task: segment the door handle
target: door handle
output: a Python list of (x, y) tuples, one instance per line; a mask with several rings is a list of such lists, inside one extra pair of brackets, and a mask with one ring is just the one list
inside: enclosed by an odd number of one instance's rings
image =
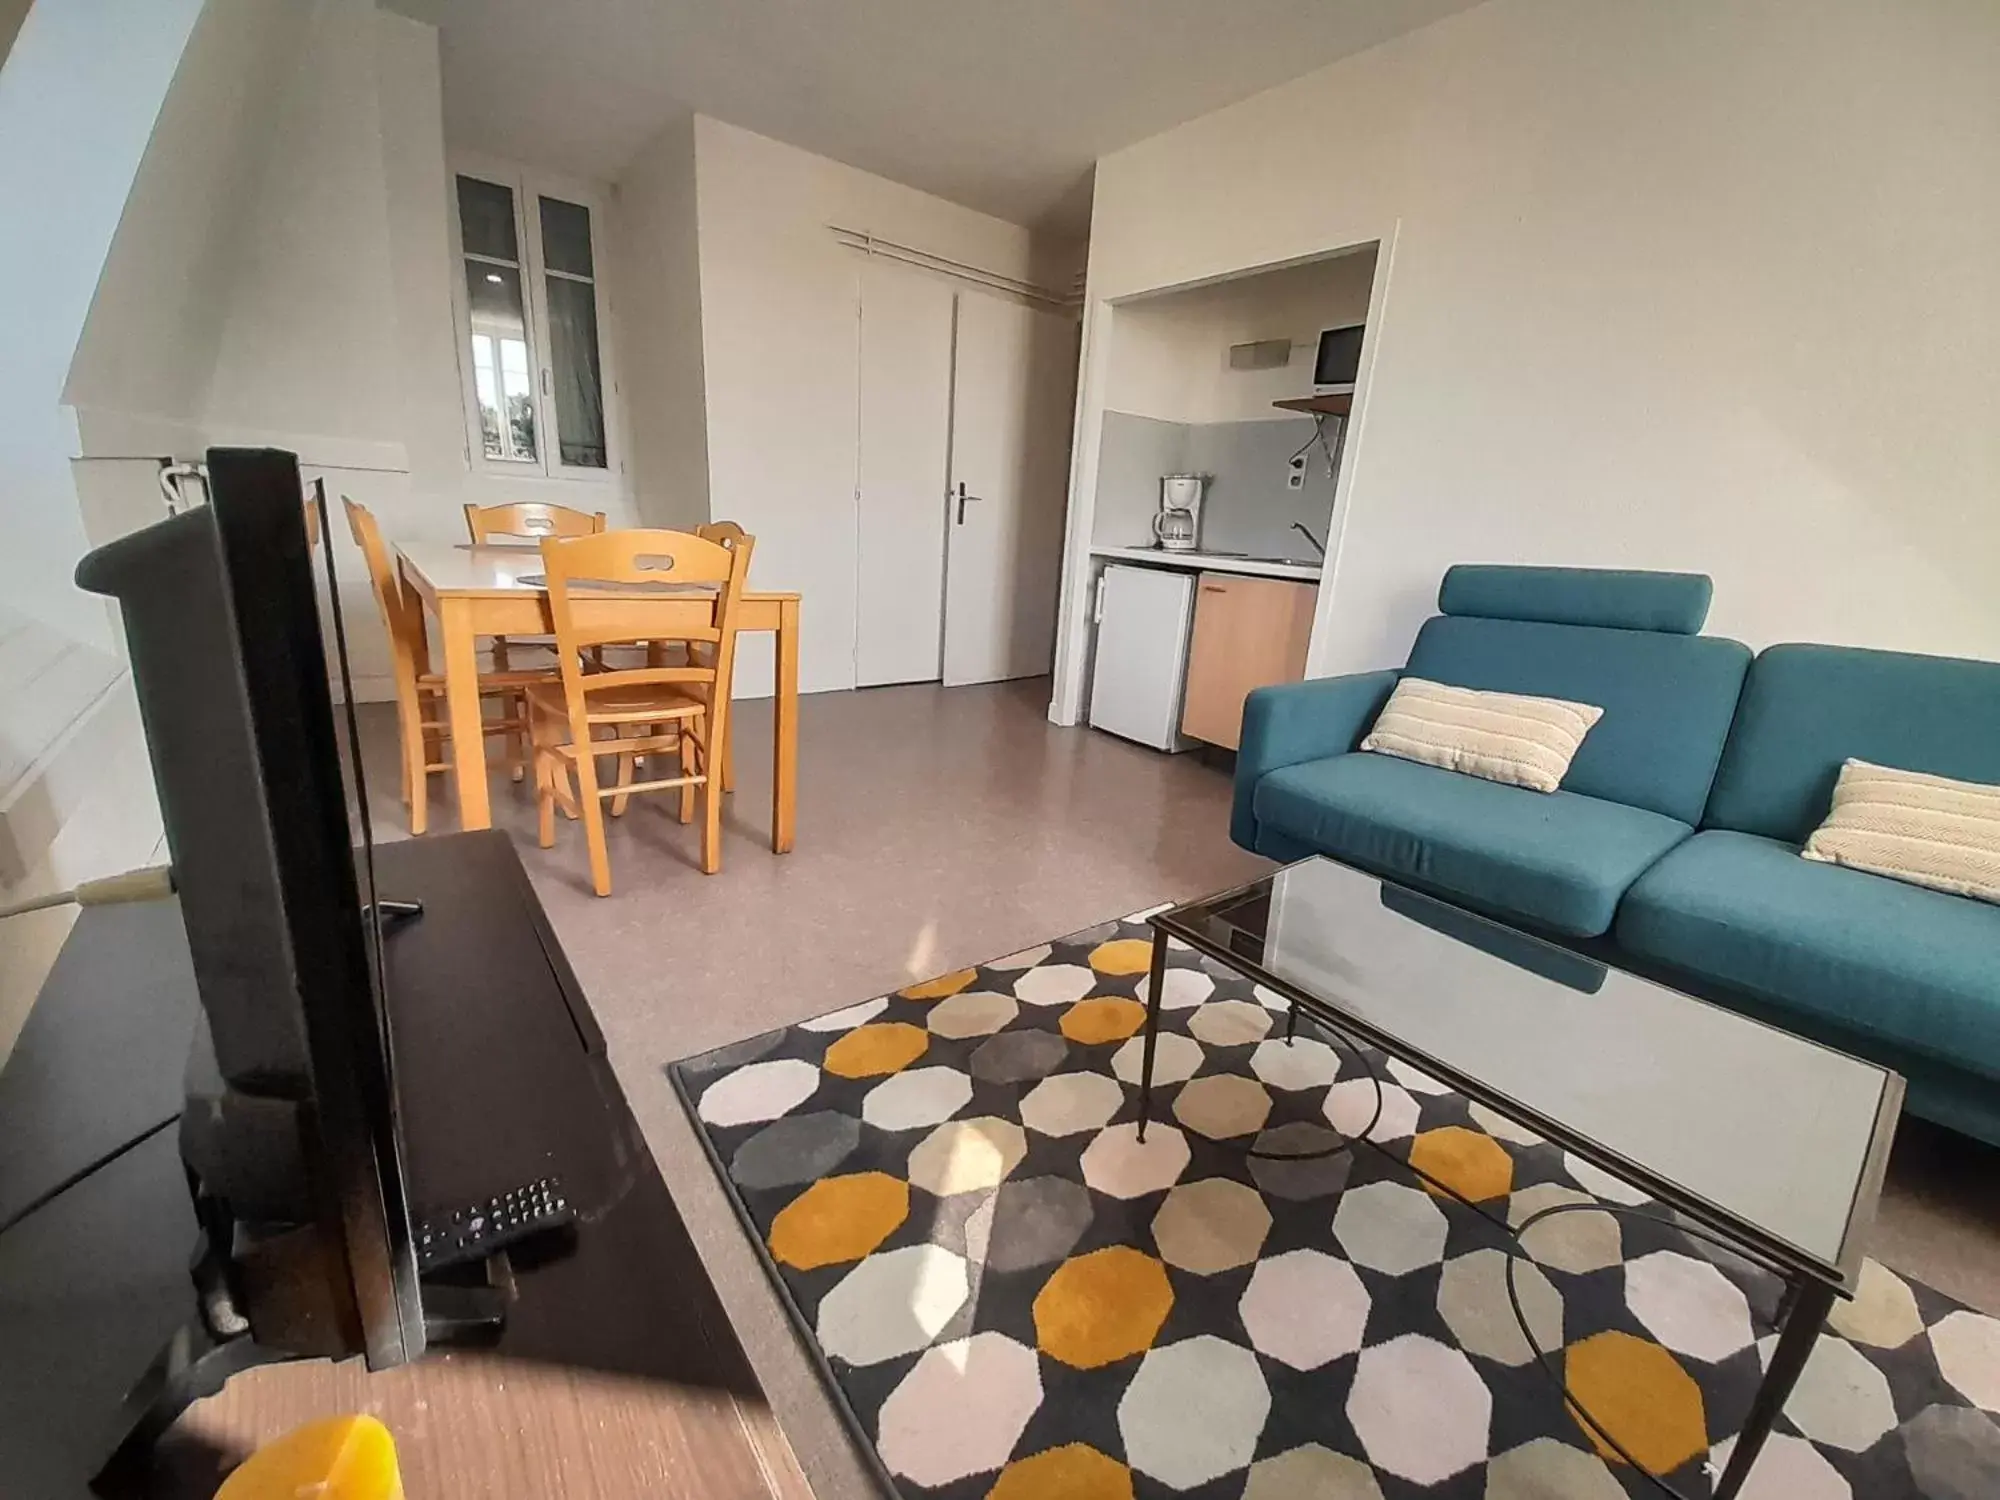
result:
[(955, 497), (957, 506), (956, 524), (963, 525), (965, 520), (965, 507), (968, 502), (979, 502), (982, 497), (967, 494), (965, 482), (961, 481), (957, 484)]

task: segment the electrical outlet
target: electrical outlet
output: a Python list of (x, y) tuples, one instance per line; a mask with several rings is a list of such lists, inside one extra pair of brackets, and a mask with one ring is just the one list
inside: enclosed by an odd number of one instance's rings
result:
[(1289, 463), (1286, 485), (1289, 490), (1297, 491), (1303, 489), (1309, 460), (1307, 455), (1302, 454), (1292, 458)]

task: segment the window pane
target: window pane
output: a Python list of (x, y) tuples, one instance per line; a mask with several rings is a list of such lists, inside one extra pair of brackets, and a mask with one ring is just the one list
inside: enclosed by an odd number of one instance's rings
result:
[(598, 337), (593, 284), (551, 276), (545, 278), (548, 296), (548, 316), (554, 378), (555, 416), (559, 455), (563, 464), (599, 468), (607, 467)]
[(489, 458), (535, 463), (538, 457), (531, 360), (524, 313), (522, 282), (518, 270), (467, 259), (465, 271), (472, 328), (470, 342), (476, 394), (481, 411), (482, 449)]
[(587, 277), (594, 276), (590, 237), (590, 221), (588, 208), (543, 196), (539, 200), (543, 253), (547, 269)]
[(462, 242), (465, 253), (492, 257), (518, 263), (520, 256), (515, 227), (513, 193), (508, 187), (461, 175), (457, 179)]

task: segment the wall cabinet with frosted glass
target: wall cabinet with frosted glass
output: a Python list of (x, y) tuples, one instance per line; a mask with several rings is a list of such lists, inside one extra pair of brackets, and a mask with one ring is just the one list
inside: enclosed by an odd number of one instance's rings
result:
[(458, 291), (459, 358), (467, 417), (468, 455), (474, 467), (490, 473), (603, 480), (619, 471), (620, 462), (605, 337), (606, 309), (601, 272), (605, 239), (601, 205), (594, 194), (498, 164), (461, 164), (454, 174), (453, 242), (461, 281)]

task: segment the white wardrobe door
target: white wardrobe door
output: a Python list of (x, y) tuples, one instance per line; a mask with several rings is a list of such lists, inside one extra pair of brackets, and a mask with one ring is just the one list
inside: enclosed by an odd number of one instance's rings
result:
[(1077, 368), (1079, 327), (1073, 318), (969, 290), (959, 298), (951, 455), (953, 490), (949, 536), (943, 670), (947, 686), (1046, 674), (1052, 662)]
[(947, 474), (950, 442), (954, 291), (948, 282), (872, 258), (862, 264), (859, 350), (858, 561), (855, 659), (858, 686), (937, 680), (941, 672)]

